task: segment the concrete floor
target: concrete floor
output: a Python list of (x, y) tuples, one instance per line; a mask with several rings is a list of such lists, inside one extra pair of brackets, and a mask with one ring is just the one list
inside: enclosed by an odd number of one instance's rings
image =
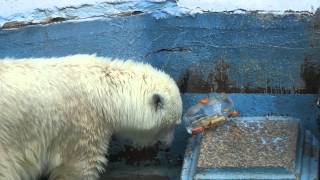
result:
[(122, 163), (113, 163), (109, 164), (104, 175), (99, 179), (102, 180), (154, 180), (178, 180), (180, 177), (181, 170), (181, 166), (163, 165), (142, 165), (138, 166), (130, 165), (126, 165)]
[(127, 176), (119, 177), (105, 176), (100, 178), (100, 180), (169, 180), (169, 177), (154, 175), (144, 175), (142, 176)]

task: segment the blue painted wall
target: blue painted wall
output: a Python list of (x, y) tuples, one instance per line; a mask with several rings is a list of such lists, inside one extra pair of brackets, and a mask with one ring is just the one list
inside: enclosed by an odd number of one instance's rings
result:
[[(129, 58), (140, 61), (146, 61), (170, 73), (181, 84), (189, 85), (185, 90), (189, 92), (210, 92), (212, 88), (216, 91), (237, 92), (310, 93), (316, 93), (320, 83), (320, 78), (316, 78), (312, 81), (312, 76), (320, 76), (320, 26), (319, 15), (310, 16), (306, 15), (285, 15), (281, 16), (269, 15), (263, 15), (214, 13), (206, 13), (193, 16), (171, 17), (164, 19), (156, 19), (150, 15), (121, 17), (85, 22), (74, 23), (70, 22), (45, 26), (36, 26), (23, 28), (15, 30), (0, 30), (0, 57), (28, 57), (61, 56), (80, 53), (94, 53), (98, 55), (116, 58)], [(210, 81), (220, 75), (213, 71), (220, 68), (227, 77), (222, 84)], [(302, 67), (307, 67), (310, 73), (301, 74)], [(181, 81), (187, 75), (188, 82)], [(193, 78), (200, 79), (197, 83)]]

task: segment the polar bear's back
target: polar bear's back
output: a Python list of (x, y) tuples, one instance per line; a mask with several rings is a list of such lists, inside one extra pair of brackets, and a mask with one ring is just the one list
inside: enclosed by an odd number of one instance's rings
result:
[[(40, 107), (46, 105), (40, 103), (48, 103), (52, 100), (57, 101), (60, 97), (63, 101), (63, 93), (70, 93), (71, 90), (79, 89), (80, 81), (89, 70), (88, 65), (92, 66), (91, 72), (94, 72), (102, 68), (104, 63), (96, 60), (95, 56), (73, 56), (62, 58), (40, 59), (42, 58), (34, 59), (21, 59), (17, 60), (13, 59), (8, 59), (0, 60), (0, 80), (1, 82), (0, 91), (2, 95), (0, 98), (0, 107), (5, 108), (10, 108), (15, 109), (15, 107), (23, 106), (26, 104)], [(3, 112), (8, 112), (8, 109)], [(82, 65), (87, 64), (86, 67)], [(7, 100), (10, 103), (6, 103)], [(30, 101), (34, 101), (31, 104)]]
[[(27, 112), (30, 117), (32, 112), (38, 117), (45, 113), (39, 111), (49, 111), (53, 108), (63, 107), (70, 102), (70, 99), (77, 101), (82, 101), (76, 103), (91, 103), (93, 98), (104, 99), (116, 97), (124, 97), (125, 101), (130, 102), (130, 98), (135, 96), (126, 93), (130, 91), (138, 97), (144, 96), (143, 92), (152, 91), (157, 89), (161, 92), (170, 89), (174, 89), (175, 95), (178, 96), (174, 82), (168, 75), (153, 68), (149, 65), (130, 61), (111, 60), (106, 58), (97, 57), (94, 55), (76, 55), (58, 58), (52, 58), (8, 59), (0, 60), (0, 81), (2, 82), (0, 86), (0, 106), (2, 110), (0, 113), (0, 121), (7, 120), (9, 116), (11, 121), (26, 120), (20, 112)], [(111, 104), (121, 106), (116, 102), (108, 102)], [(102, 95), (102, 90), (107, 93)], [(144, 81), (148, 81), (147, 85)]]
[[(96, 56), (82, 55), (77, 56), (72, 56), (61, 58), (39, 59), (6, 59), (0, 60), (0, 109), (1, 107), (0, 116), (0, 135), (10, 143), (15, 142), (17, 147), (19, 146), (23, 147), (23, 138), (19, 141), (10, 141), (11, 138), (16, 140), (15, 134), (25, 134), (25, 143), (30, 143), (30, 139), (35, 138), (41, 135), (40, 130), (47, 131), (53, 128), (57, 133), (60, 127), (54, 127), (54, 119), (62, 119), (64, 111), (69, 111), (76, 108), (80, 109), (80, 104), (85, 104), (88, 100), (83, 87), (86, 82), (96, 83), (96, 80), (92, 78), (82, 83), (84, 77), (90, 77), (86, 74), (97, 72), (104, 67), (105, 62), (97, 60)], [(55, 123), (60, 126), (63, 126), (63, 123)], [(84, 111), (85, 107), (82, 105)], [(15, 127), (12, 129), (9, 127)]]

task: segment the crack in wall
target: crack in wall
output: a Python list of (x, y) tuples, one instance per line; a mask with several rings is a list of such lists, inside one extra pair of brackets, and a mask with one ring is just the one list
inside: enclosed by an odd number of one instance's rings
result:
[(174, 47), (172, 48), (163, 48), (147, 54), (145, 57), (147, 57), (151, 55), (151, 54), (155, 54), (165, 52), (190, 52), (193, 50), (190, 48), (178, 47)]

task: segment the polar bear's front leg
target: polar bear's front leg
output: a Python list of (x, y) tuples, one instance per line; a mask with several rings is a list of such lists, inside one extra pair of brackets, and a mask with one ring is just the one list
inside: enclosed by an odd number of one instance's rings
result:
[(62, 163), (61, 164), (57, 166), (49, 172), (49, 180), (94, 180), (98, 179), (99, 175), (99, 173), (98, 172), (103, 170), (103, 164), (105, 164), (107, 160), (106, 159), (104, 154), (99, 154), (97, 153), (93, 154), (93, 152), (88, 152), (88, 150), (84, 149), (82, 149), (86, 152), (86, 156), (82, 156), (75, 158), (71, 156), (71, 158), (64, 158)]
[(101, 134), (94, 131), (81, 130), (77, 128), (74, 129), (78, 129), (76, 137), (73, 131), (69, 131), (68, 136), (62, 136), (61, 139), (58, 139), (58, 145), (52, 150), (50, 154), (56, 154), (51, 156), (49, 168), (49, 180), (94, 180), (98, 179), (99, 174), (103, 169), (107, 162), (106, 155), (108, 147), (111, 138), (111, 133), (105, 133)]
[(97, 171), (94, 169), (87, 169), (80, 166), (87, 166), (89, 165), (85, 162), (78, 161), (73, 161), (72, 164), (62, 164), (56, 168), (50, 173), (49, 180), (94, 180), (98, 179)]
[(36, 167), (32, 166), (33, 165), (30, 160), (29, 162), (24, 161), (26, 156), (25, 156), (21, 153), (17, 152), (12, 149), (9, 152), (2, 147), (1, 142), (0, 145), (0, 180), (31, 180), (38, 176), (39, 172)]
[(9, 161), (4, 160), (4, 158), (2, 157), (1, 156), (6, 156), (4, 155), (6, 154), (2, 154), (0, 155), (0, 180), (21, 180), (20, 174), (17, 174), (19, 173), (15, 170), (15, 166), (14, 168)]

